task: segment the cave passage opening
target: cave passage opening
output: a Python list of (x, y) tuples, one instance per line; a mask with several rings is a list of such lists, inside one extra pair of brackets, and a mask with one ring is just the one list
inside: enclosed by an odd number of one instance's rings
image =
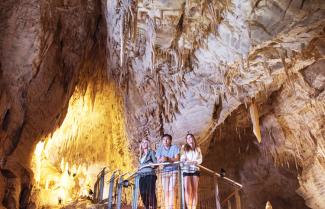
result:
[[(269, 139), (270, 135), (265, 126), (261, 126), (263, 140), (260, 143), (254, 133), (254, 128), (251, 121), (251, 116), (249, 111), (244, 105), (240, 105), (224, 122), (218, 126), (211, 137), (211, 140), (205, 156), (204, 166), (216, 171), (224, 170), (226, 176), (243, 184), (243, 188), (241, 192), (241, 198), (243, 208), (266, 208), (267, 202), (271, 203), (274, 208), (286, 209), (287, 208), (296, 208), (307, 209), (304, 199), (295, 192), (299, 189), (299, 181), (297, 177), (301, 174), (301, 168), (296, 163), (293, 156), (278, 156), (281, 145), (278, 138), (277, 141)], [(220, 194), (220, 199), (223, 200), (232, 192), (223, 184), (219, 184)], [(261, 111), (261, 119), (264, 120), (266, 116)], [(200, 182), (204, 186), (204, 182)]]
[(123, 172), (132, 170), (133, 165), (128, 142), (125, 130), (123, 101), (114, 84), (105, 84), (101, 91), (94, 93), (90, 86), (84, 93), (80, 90), (76, 89), (69, 102), (69, 106), (63, 123), (50, 135), (42, 139), (36, 146), (31, 166), (34, 174), (34, 184), (32, 192), (32, 201), (39, 207), (50, 207), (67, 204), (78, 199), (87, 199), (91, 193), (98, 174), (105, 166), (107, 170), (112, 170), (119, 169)]

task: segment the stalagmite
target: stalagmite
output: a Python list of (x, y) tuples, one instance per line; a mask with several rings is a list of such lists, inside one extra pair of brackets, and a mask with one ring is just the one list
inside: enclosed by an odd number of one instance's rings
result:
[(265, 207), (265, 209), (272, 209), (272, 206), (270, 202), (268, 200)]

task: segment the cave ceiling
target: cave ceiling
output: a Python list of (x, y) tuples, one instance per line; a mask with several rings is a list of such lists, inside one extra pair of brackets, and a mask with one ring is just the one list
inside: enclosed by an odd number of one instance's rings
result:
[[(229, 125), (239, 129), (251, 128), (262, 150), (267, 150), (275, 165), (280, 166), (292, 161), (300, 171), (298, 192), (310, 208), (323, 208), (325, 204), (323, 196), (324, 190), (325, 154), (325, 76), (324, 72), (325, 44), (325, 3), (321, 0), (308, 1), (292, 0), (226, 0), (218, 1), (208, 0), (200, 1), (196, 0), (176, 1), (166, 0), (50, 1), (18, 1), (8, 0), (0, 3), (0, 50), (0, 134), (1, 140), (0, 153), (1, 159), (0, 198), (4, 197), (9, 180), (19, 186), (6, 197), (12, 201), (4, 201), (9, 208), (19, 206), (19, 195), (22, 189), (30, 186), (32, 177), (30, 162), (37, 143), (60, 127), (68, 113), (69, 102), (76, 89), (85, 93), (89, 89), (93, 90), (92, 97), (113, 82), (122, 102), (125, 128), (123, 137), (128, 139), (131, 151), (136, 149), (138, 141), (145, 137), (157, 145), (162, 134), (171, 133), (176, 144), (184, 143), (184, 135), (189, 132), (196, 135), (203, 150), (207, 152), (218, 127), (232, 116), (234, 122)], [(227, 143), (227, 139), (220, 137), (221, 143)]]

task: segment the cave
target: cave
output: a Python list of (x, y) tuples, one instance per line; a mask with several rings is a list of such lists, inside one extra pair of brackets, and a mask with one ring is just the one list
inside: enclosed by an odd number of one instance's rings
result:
[[(76, 200), (81, 196), (87, 196), (94, 187), (96, 176), (104, 169), (131, 172), (138, 167), (138, 143), (145, 138), (156, 148), (160, 145), (162, 135), (167, 133), (173, 136), (173, 143), (180, 146), (184, 144), (186, 133), (192, 133), (196, 137), (203, 154), (203, 166), (218, 172), (222, 169), (227, 177), (243, 185), (240, 192), (244, 209), (274, 208), (319, 209), (325, 208), (325, 4), (322, 0), (307, 1), (303, 0), (133, 0), (61, 0), (51, 1), (21, 0), (4, 0), (0, 4), (0, 209), (69, 208), (84, 208), (75, 206), (66, 207), (65, 203)], [(220, 187), (221, 197), (227, 192)]]

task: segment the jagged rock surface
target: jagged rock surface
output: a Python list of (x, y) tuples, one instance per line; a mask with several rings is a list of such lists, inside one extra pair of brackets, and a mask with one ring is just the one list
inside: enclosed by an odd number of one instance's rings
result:
[(80, 3), (76, 2), (58, 1), (1, 1), (0, 6), (1, 11), (0, 22), (1, 33), (0, 44), (1, 56), (0, 73), (0, 138), (1, 142), (0, 151), (1, 187), (0, 205), (9, 208), (26, 207), (33, 177), (30, 167), (31, 158), (36, 145), (40, 138), (55, 130), (62, 122), (65, 116), (69, 99), (73, 92), (77, 83), (85, 84), (91, 78), (95, 78), (99, 73), (95, 69), (105, 68), (105, 49), (98, 48), (106, 30), (99, 31), (103, 22), (100, 5), (92, 1)]
[[(251, 126), (248, 108), (252, 103), (256, 104), (260, 117), (262, 145), (255, 145), (269, 155), (270, 160), (266, 166), (274, 165), (281, 167), (292, 161), (301, 172), (284, 178), (296, 185), (295, 178), (299, 177), (299, 193), (310, 208), (323, 208), (325, 204), (323, 199), (324, 183), (322, 173), (325, 168), (325, 95), (324, 91), (325, 25), (324, 1), (272, 0), (188, 1), (155, 0), (131, 1), (127, 0), (91, 1), (6, 1), (0, 3), (0, 28), (2, 32), (0, 39), (1, 56), (0, 75), (0, 164), (0, 201), (6, 208), (17, 208), (26, 204), (32, 181), (32, 173), (29, 166), (33, 150), (38, 140), (56, 129), (65, 116), (69, 100), (76, 86), (86, 89), (88, 82), (95, 87), (108, 74), (123, 91), (125, 100), (126, 129), (133, 149), (144, 136), (157, 144), (163, 132), (172, 133), (176, 143), (184, 143), (184, 135), (189, 131), (197, 135), (204, 152), (209, 150), (210, 143), (215, 139), (218, 128), (231, 115), (235, 115), (234, 125), (239, 129), (246, 129)], [(227, 143), (226, 135), (217, 137), (220, 143)], [(247, 199), (253, 204), (258, 197), (251, 196)], [(239, 167), (238, 173), (244, 173), (245, 167)], [(272, 171), (278, 173), (277, 169), (272, 167)], [(278, 205), (271, 200), (272, 205)]]

